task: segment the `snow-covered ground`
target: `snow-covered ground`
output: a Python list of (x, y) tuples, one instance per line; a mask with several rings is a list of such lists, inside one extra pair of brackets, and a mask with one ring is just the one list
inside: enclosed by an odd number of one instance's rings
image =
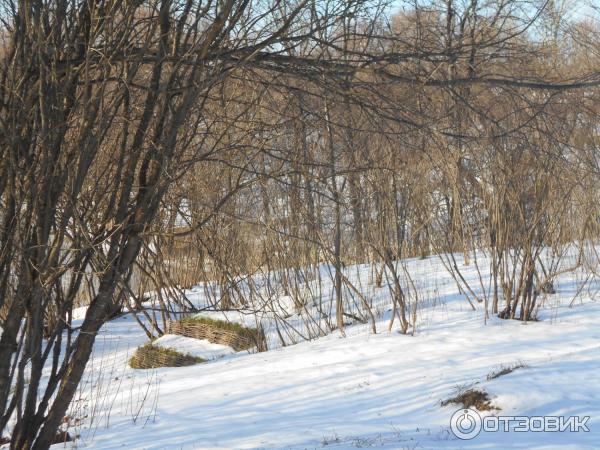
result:
[[(118, 449), (241, 449), (248, 448), (301, 449), (340, 448), (433, 449), (509, 449), (600, 448), (600, 302), (595, 301), (596, 286), (579, 273), (563, 273), (556, 282), (557, 293), (546, 297), (539, 315), (540, 321), (527, 323), (490, 318), (485, 324), (482, 307), (473, 311), (437, 257), (407, 261), (407, 269), (420, 293), (415, 335), (387, 331), (390, 303), (387, 288), (373, 288), (367, 266), (347, 269), (367, 290), (377, 313), (377, 334), (373, 334), (369, 323), (347, 326), (344, 337), (339, 332), (284, 347), (275, 339), (266, 316), (263, 320), (272, 350), (263, 353), (233, 352), (230, 348), (167, 334), (154, 343), (210, 359), (205, 363), (187, 367), (135, 371), (126, 365), (136, 347), (148, 341), (131, 316), (124, 316), (107, 324), (98, 338), (94, 356), (70, 415), (73, 424), (70, 433), (81, 435), (75, 445), (79, 448)], [(473, 440), (458, 440), (450, 431), (450, 418), (458, 407), (439, 404), (466, 386), (475, 386), (488, 392), (500, 415), (590, 416), (587, 432), (483, 432)], [(500, 368), (517, 364), (526, 366), (490, 381), (487, 376)], [(478, 277), (475, 266), (463, 267), (465, 276), (475, 285)], [(187, 294), (198, 302), (202, 289), (196, 287)], [(250, 323), (256, 318), (240, 314), (238, 319)]]

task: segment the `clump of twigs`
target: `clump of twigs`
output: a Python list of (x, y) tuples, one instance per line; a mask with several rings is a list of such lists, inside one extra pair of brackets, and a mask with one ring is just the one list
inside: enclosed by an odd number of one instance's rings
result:
[(456, 395), (448, 399), (441, 402), (442, 407), (451, 404), (461, 405), (464, 408), (475, 408), (480, 411), (496, 410), (499, 409), (491, 404), (491, 399), (488, 393), (480, 389), (472, 388), (465, 389), (459, 387)]
[(486, 376), (488, 381), (499, 378), (499, 377), (507, 375), (518, 369), (525, 368), (528, 366), (524, 363), (519, 362), (509, 365), (503, 365)]

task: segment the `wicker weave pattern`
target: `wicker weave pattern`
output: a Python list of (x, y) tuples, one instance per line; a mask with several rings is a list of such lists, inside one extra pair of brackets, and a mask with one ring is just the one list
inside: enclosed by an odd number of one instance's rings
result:
[(229, 346), (238, 351), (256, 347), (260, 351), (267, 351), (265, 335), (262, 331), (250, 330), (242, 333), (217, 327), (209, 324), (189, 321), (169, 321), (168, 334), (175, 334), (198, 339), (206, 339), (210, 342)]
[(180, 367), (193, 365), (202, 361), (188, 355), (170, 353), (158, 351), (151, 346), (143, 346), (138, 348), (130, 362), (130, 364), (133, 368), (140, 369), (147, 369), (163, 367)]

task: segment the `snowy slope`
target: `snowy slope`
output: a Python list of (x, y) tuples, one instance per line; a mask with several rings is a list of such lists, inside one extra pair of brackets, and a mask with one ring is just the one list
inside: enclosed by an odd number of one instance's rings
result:
[[(320, 448), (328, 444), (337, 448), (555, 448), (569, 444), (574, 448), (598, 448), (600, 435), (600, 304), (586, 304), (571, 310), (558, 312), (565, 317), (558, 323), (542, 322), (525, 325), (496, 320), (484, 327), (478, 317), (465, 312), (451, 324), (433, 327), (415, 337), (384, 333), (377, 335), (361, 333), (345, 338), (334, 335), (267, 353), (237, 356), (187, 368), (161, 369), (155, 374), (159, 381), (150, 388), (159, 394), (156, 418), (133, 426), (131, 418), (113, 409), (109, 428), (100, 427), (86, 447), (107, 449), (126, 448)], [(473, 441), (458, 441), (448, 433), (449, 419), (456, 407), (440, 407), (440, 401), (452, 395), (456, 385), (478, 383), (493, 396), (495, 405), (508, 415), (590, 415), (590, 433), (536, 434), (484, 433)], [(528, 367), (488, 382), (485, 376), (501, 365), (524, 361)]]
[[(387, 312), (380, 314), (377, 334), (372, 334), (368, 324), (348, 327), (344, 338), (338, 332), (313, 340), (261, 353), (234, 352), (230, 349), (173, 336), (162, 337), (157, 344), (210, 358), (209, 362), (195, 366), (142, 371), (127, 368), (127, 359), (146, 339), (131, 317), (118, 318), (103, 328), (79, 398), (70, 414), (76, 423), (70, 431), (81, 435), (77, 448), (126, 449), (363, 448), (414, 449), (504, 448), (541, 449), (566, 448), (589, 449), (600, 448), (600, 307), (592, 289), (580, 290), (581, 280), (577, 274), (563, 274), (556, 284), (558, 293), (547, 298), (539, 321), (526, 324), (493, 318), (484, 324), (482, 308), (473, 311), (437, 261), (411, 261), (411, 273), (435, 295), (435, 302), (424, 301), (419, 311), (419, 325), (414, 336), (387, 331)], [(471, 441), (458, 440), (449, 431), (450, 417), (457, 408), (439, 404), (454, 394), (459, 386), (474, 385), (487, 391), (503, 415), (571, 415), (590, 416), (589, 433), (483, 433)], [(516, 362), (527, 366), (488, 382), (489, 373)], [(384, 300), (387, 290), (373, 293)], [(568, 307), (574, 295), (578, 301)]]

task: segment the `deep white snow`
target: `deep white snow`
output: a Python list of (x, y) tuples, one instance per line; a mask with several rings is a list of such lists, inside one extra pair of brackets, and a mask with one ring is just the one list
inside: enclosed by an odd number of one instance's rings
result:
[[(79, 396), (70, 414), (75, 423), (69, 431), (80, 436), (77, 448), (112, 449), (319, 449), (323, 448), (448, 449), (599, 449), (600, 441), (600, 303), (595, 299), (599, 286), (577, 272), (562, 274), (556, 283), (557, 293), (546, 297), (538, 322), (525, 323), (491, 318), (485, 323), (481, 304), (474, 312), (436, 256), (423, 260), (409, 260), (406, 266), (420, 292), (417, 329), (413, 335), (398, 334), (396, 326), (388, 333), (389, 291), (371, 286), (369, 267), (348, 268), (348, 274), (374, 299), (378, 315), (377, 334), (373, 334), (368, 323), (348, 326), (344, 337), (339, 332), (284, 347), (275, 338), (266, 315), (263, 320), (273, 350), (263, 353), (234, 352), (227, 347), (166, 334), (155, 343), (204, 357), (211, 361), (191, 367), (135, 370), (126, 367), (129, 356), (148, 339), (128, 315), (104, 326)], [(506, 415), (590, 416), (588, 433), (483, 432), (476, 438), (465, 442), (456, 438), (449, 431), (449, 420), (457, 406), (439, 406), (464, 386), (475, 386), (488, 392), (499, 410), (491, 413)], [(504, 376), (488, 381), (487, 376), (498, 369), (519, 363), (526, 366)], [(228, 312), (229, 318), (250, 323), (256, 320), (253, 316)], [(472, 266), (462, 268), (468, 279), (476, 286), (477, 270)], [(196, 288), (187, 293), (197, 304), (202, 302), (202, 289)]]

